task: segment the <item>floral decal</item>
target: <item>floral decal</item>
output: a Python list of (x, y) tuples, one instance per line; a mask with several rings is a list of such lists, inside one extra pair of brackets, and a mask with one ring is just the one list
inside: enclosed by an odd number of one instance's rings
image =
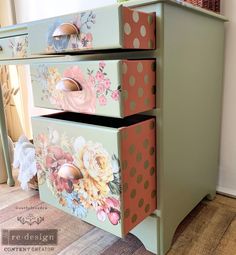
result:
[(23, 58), (27, 57), (28, 55), (27, 48), (28, 50), (28, 37), (26, 36), (20, 36), (9, 40), (9, 48), (11, 49), (12, 53), (12, 57)]
[[(93, 70), (87, 69), (87, 74), (84, 74), (79, 66), (74, 66), (70, 67), (64, 71), (62, 75), (60, 73), (57, 68), (44, 65), (40, 65), (37, 69), (37, 74), (32, 76), (32, 81), (36, 80), (35, 81), (41, 85), (42, 89), (43, 96), (41, 98), (42, 101), (47, 100), (58, 109), (93, 114), (96, 112), (96, 107), (97, 101), (100, 106), (106, 106), (108, 102), (108, 97), (117, 102), (120, 98), (121, 86), (118, 86), (114, 91), (111, 87), (111, 81), (105, 71), (106, 62), (101, 61), (99, 65), (97, 70)], [(65, 91), (58, 89), (58, 85), (63, 78), (70, 78), (78, 82), (82, 86), (82, 90), (78, 91)]]
[(42, 185), (45, 181), (53, 194), (57, 199), (61, 206), (69, 208), (73, 214), (81, 218), (86, 217), (88, 210), (95, 210), (98, 220), (103, 221), (107, 219), (115, 226), (120, 222), (120, 195), (121, 191), (120, 178), (120, 166), (119, 159), (113, 154), (111, 156), (102, 144), (91, 141), (86, 141), (82, 136), (75, 138), (70, 138), (64, 134), (60, 135), (57, 130), (53, 130), (49, 128), (47, 133), (42, 133), (37, 136), (34, 141), (36, 149), (37, 165), (39, 184)]
[(91, 12), (84, 12), (79, 15), (74, 21), (70, 22), (72, 24), (77, 27), (79, 33), (77, 34), (66, 35), (58, 37), (53, 37), (54, 32), (60, 25), (64, 23), (62, 20), (56, 20), (55, 22), (49, 29), (47, 37), (48, 46), (47, 51), (50, 52), (59, 52), (67, 50), (80, 49), (90, 49), (94, 46), (92, 44), (93, 38), (92, 33), (88, 31), (92, 28), (93, 23), (94, 25), (96, 21), (96, 15), (94, 12), (90, 11)]

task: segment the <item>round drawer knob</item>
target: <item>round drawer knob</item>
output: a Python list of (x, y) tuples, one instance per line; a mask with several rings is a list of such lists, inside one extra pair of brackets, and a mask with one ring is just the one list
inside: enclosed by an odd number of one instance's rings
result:
[(56, 88), (56, 89), (67, 92), (76, 91), (80, 91), (82, 90), (82, 86), (75, 80), (71, 78), (64, 78), (59, 82), (57, 83)]
[(60, 38), (60, 37), (73, 35), (77, 35), (79, 34), (79, 30), (74, 24), (68, 23), (63, 23), (57, 27), (53, 33), (53, 35), (52, 35), (54, 38), (59, 40)]

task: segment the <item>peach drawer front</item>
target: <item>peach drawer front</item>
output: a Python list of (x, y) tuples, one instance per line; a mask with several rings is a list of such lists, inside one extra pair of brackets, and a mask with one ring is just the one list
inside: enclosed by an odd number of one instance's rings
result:
[(3, 59), (8, 59), (15, 58), (13, 59), (21, 58), (25, 58), (29, 56), (28, 41), (28, 36), (26, 35), (20, 35), (22, 36), (17, 36), (6, 38), (0, 39), (0, 58)]
[(32, 119), (37, 162), (40, 198), (44, 201), (107, 231), (122, 237), (149, 215), (157, 208), (156, 181), (155, 119), (147, 116), (132, 116), (124, 120), (104, 117), (84, 115), (73, 113), (61, 113), (44, 117), (36, 117)]
[(148, 60), (119, 60), (97, 61), (65, 62), (49, 64), (32, 64), (31, 68), (32, 84), (33, 88), (34, 102), (37, 107), (56, 109), (82, 113), (122, 118), (128, 116), (138, 113), (154, 109), (156, 104), (156, 97), (155, 93), (156, 89), (156, 79), (155, 60), (150, 59)]
[(32, 54), (43, 54), (61, 52), (88, 51), (106, 49), (155, 49), (155, 13), (146, 13), (132, 10), (123, 6), (113, 5), (80, 13), (72, 14), (33, 23), (29, 25), (29, 36), (30, 46)]

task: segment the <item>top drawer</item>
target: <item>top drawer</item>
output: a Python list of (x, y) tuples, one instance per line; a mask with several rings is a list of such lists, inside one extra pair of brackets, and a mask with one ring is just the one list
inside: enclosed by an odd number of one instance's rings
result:
[(32, 54), (43, 54), (59, 52), (71, 52), (84, 50), (119, 49), (155, 49), (155, 13), (146, 13), (140, 12), (121, 6), (115, 5), (79, 13), (53, 18), (29, 24), (29, 41)]

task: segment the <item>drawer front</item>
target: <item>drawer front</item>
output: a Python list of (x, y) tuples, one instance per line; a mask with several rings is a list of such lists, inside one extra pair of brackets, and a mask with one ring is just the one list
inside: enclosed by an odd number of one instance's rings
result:
[(115, 117), (123, 117), (146, 111), (155, 108), (155, 85), (156, 79), (155, 64), (155, 60), (113, 60), (109, 61), (88, 61), (46, 64), (31, 64), (31, 72), (34, 100), (35, 106), (40, 107), (92, 114)]
[(25, 58), (29, 56), (28, 41), (28, 35), (20, 35), (22, 36), (17, 36), (6, 38), (0, 39), (0, 58), (2, 59), (21, 58)]
[[(70, 119), (79, 120), (83, 119), (82, 115), (70, 113), (55, 114), (55, 119), (47, 117), (34, 117), (32, 121), (33, 123), (34, 143), (36, 147), (36, 152), (40, 197), (44, 201), (107, 231), (122, 237), (156, 209), (157, 202), (156, 195), (156, 173), (155, 150), (155, 119), (145, 117), (145, 119), (135, 124), (122, 127), (114, 128), (58, 119), (58, 115), (71, 115)], [(112, 119), (108, 120), (104, 116), (104, 122), (117, 122)], [(98, 120), (103, 117), (97, 117)]]
[(32, 54), (43, 54), (59, 52), (69, 52), (85, 50), (118, 49), (155, 49), (155, 13), (149, 13), (151, 14), (131, 10), (131, 9), (116, 5), (114, 5), (89, 11), (63, 16), (33, 23), (29, 25), (29, 41)]

